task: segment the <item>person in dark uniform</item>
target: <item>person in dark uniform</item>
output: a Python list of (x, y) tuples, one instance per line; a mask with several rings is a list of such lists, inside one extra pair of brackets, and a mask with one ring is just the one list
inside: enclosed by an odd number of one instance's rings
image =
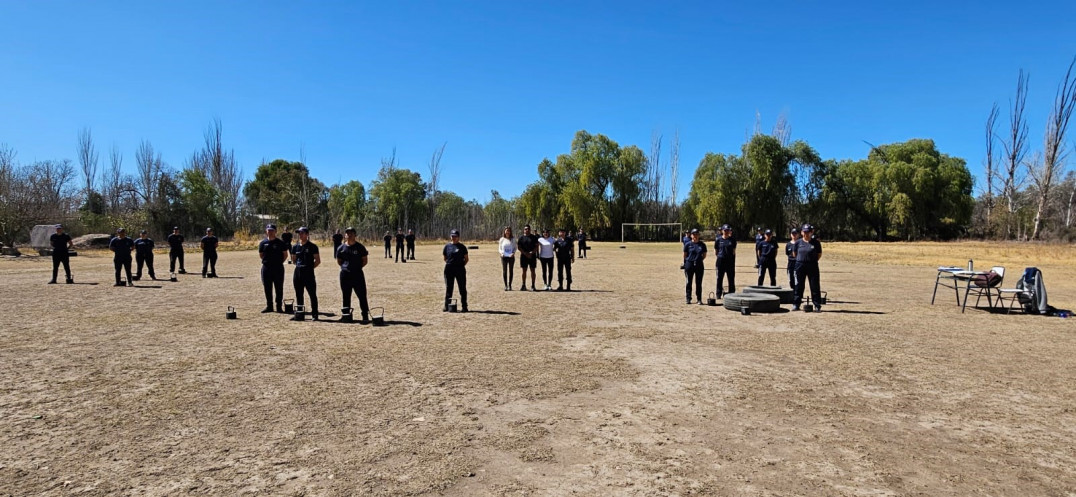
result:
[(153, 257), (154, 241), (149, 238), (146, 230), (141, 230), (139, 239), (134, 240), (136, 263), (136, 273), (133, 279), (137, 281), (141, 279), (143, 265), (145, 265), (152, 280), (156, 280), (155, 273), (153, 267)]
[[(571, 267), (574, 261), (575, 253), (572, 240), (566, 237), (566, 230), (561, 228), (558, 232), (558, 237), (554, 243), (554, 249), (557, 261), (557, 267), (558, 287), (555, 291), (571, 291), (572, 280)], [(566, 273), (567, 286), (564, 288), (565, 274)]]
[[(293, 235), (290, 231), (289, 227), (285, 226), (284, 232), (280, 234), (280, 238), (289, 249), (292, 245)], [(286, 262), (288, 264), (292, 264), (290, 257)]]
[(759, 269), (760, 265), (761, 255), (761, 246), (765, 238), (764, 236), (763, 227), (756, 227), (755, 242), (755, 260), (754, 269)]
[(684, 254), (682, 267), (684, 268), (686, 283), (686, 304), (692, 304), (692, 282), (694, 284), (696, 299), (698, 304), (703, 304), (702, 291), (702, 285), (704, 273), (704, 260), (706, 256), (707, 250), (705, 243), (699, 240), (700, 234), (699, 229), (692, 229), (689, 233), (690, 239), (688, 243), (684, 244), (683, 254)]
[(179, 274), (186, 274), (184, 263), (184, 251), (183, 246), (184, 238), (178, 226), (174, 226), (172, 233), (166, 238), (170, 248), (169, 252), (170, 268), (170, 273), (176, 272), (176, 262), (178, 259), (179, 265)]
[(391, 242), (393, 238), (388, 230), (386, 231), (383, 240), (384, 240), (385, 256), (384, 258), (392, 258), (391, 251)]
[(131, 253), (134, 249), (134, 244), (132, 240), (126, 236), (126, 232), (124, 228), (117, 229), (117, 236), (111, 239), (109, 245), (109, 249), (114, 252), (115, 286), (124, 286), (120, 279), (122, 267), (126, 272), (128, 286), (134, 286), (133, 281), (131, 267), (132, 260)]
[[(309, 241), (309, 231), (307, 227), (300, 227), (297, 231), (300, 241), (291, 247), (291, 259), (295, 267), (293, 273), (293, 284), (295, 289), (297, 305), (304, 305), (304, 292), (309, 293), (310, 301), (310, 308), (308, 312), (315, 320), (319, 320), (315, 268), (321, 264), (320, 254), (317, 245)], [(300, 320), (297, 315), (293, 320)]]
[(343, 241), (344, 235), (340, 233), (338, 228), (332, 236), (333, 248), (333, 253), (335, 258), (336, 252)]
[(537, 237), (531, 231), (530, 225), (525, 225), (523, 229), (523, 233), (518, 239), (516, 245), (520, 255), (520, 266), (522, 271), (521, 280), (521, 291), (526, 291), (526, 277), (529, 268), (531, 277), (531, 290), (537, 291), (535, 286), (538, 254), (538, 242)]
[(735, 293), (735, 252), (737, 243), (735, 238), (732, 235), (732, 229), (730, 225), (725, 224), (720, 227), (721, 234), (716, 238), (714, 247), (716, 258), (717, 277), (716, 292), (717, 299), (724, 295), (723, 286), (724, 279), (727, 274), (728, 280), (728, 293)]
[(758, 248), (759, 257), (758, 262), (758, 285), (762, 286), (764, 279), (765, 273), (769, 271), (770, 283), (771, 286), (776, 286), (776, 269), (777, 265), (776, 260), (779, 249), (778, 243), (774, 238), (772, 230), (766, 229), (764, 232), (764, 239), (759, 243)]
[(588, 257), (586, 253), (588, 249), (587, 243), (587, 236), (584, 230), (580, 228), (576, 237), (578, 244), (578, 255), (580, 258), (584, 258)]
[(59, 266), (62, 264), (65, 272), (67, 284), (72, 284), (73, 280), (70, 269), (70, 255), (69, 251), (73, 246), (72, 238), (64, 232), (62, 225), (58, 224), (55, 227), (55, 233), (50, 236), (50, 245), (52, 248), (52, 278), (47, 284), (56, 284)]
[[(274, 304), (277, 312), (283, 312), (283, 305), (284, 260), (288, 258), (289, 246), (276, 236), (276, 226), (269, 223), (266, 227), (266, 238), (259, 243), (259, 254), (262, 264), (261, 277), (267, 305), (262, 312), (266, 313), (273, 312)], [(274, 287), (276, 292), (275, 300), (273, 294)]]
[(361, 312), (361, 323), (369, 322), (369, 306), (367, 296), (367, 291), (363, 269), (368, 263), (368, 252), (364, 245), (356, 240), (356, 229), (349, 227), (345, 230), (346, 238), (346, 243), (342, 243), (335, 254), (340, 270), (340, 284), (343, 296), (343, 308), (351, 308), (352, 291), (357, 295)]
[(444, 277), (446, 285), (446, 290), (443, 310), (447, 312), (450, 299), (452, 299), (454, 283), (458, 283), (459, 288), (461, 308), (462, 312), (468, 312), (466, 281), (466, 265), (469, 261), (468, 252), (466, 246), (459, 242), (459, 230), (453, 229), (450, 233), (451, 242), (446, 245), (443, 250), (443, 257), (445, 262)]
[(787, 265), (786, 269), (789, 277), (789, 288), (794, 290), (796, 287), (796, 281), (797, 281), (795, 269), (795, 246), (800, 234), (800, 229), (797, 227), (792, 227), (790, 233), (790, 241), (786, 244), (785, 249), (787, 260)]
[(219, 239), (215, 236), (212, 228), (206, 228), (206, 234), (201, 240), (201, 247), (203, 251), (203, 257), (202, 278), (217, 278), (215, 266), (218, 257), (217, 250)]
[(395, 237), (396, 244), (395, 251), (395, 262), (398, 263), (401, 261), (401, 257), (403, 258), (403, 262), (406, 263), (407, 259), (405, 249), (405, 236), (403, 232), (402, 228), (398, 228)]
[(409, 229), (405, 237), (406, 245), (406, 255), (405, 259), (415, 260), (415, 245), (416, 237), (413, 231), (413, 229)]
[(796, 242), (794, 252), (796, 260), (796, 276), (797, 280), (794, 295), (793, 310), (800, 311), (804, 289), (808, 279), (810, 280), (811, 300), (815, 312), (821, 312), (821, 295), (819, 279), (819, 267), (818, 262), (822, 254), (822, 246), (820, 241), (813, 238), (813, 226), (805, 223), (801, 228), (802, 238)]

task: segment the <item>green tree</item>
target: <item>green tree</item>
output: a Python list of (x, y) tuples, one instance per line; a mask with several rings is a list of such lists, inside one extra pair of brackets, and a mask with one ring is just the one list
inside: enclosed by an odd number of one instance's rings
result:
[(246, 184), (243, 190), (244, 195), (256, 213), (276, 216), (281, 224), (290, 225), (301, 221), (314, 226), (326, 212), (328, 197), (328, 192), (323, 183), (311, 177), (308, 168), (301, 162), (294, 162), (278, 159), (259, 166), (252, 181)]
[(335, 185), (329, 189), (327, 202), (331, 222), (341, 226), (346, 225), (353, 225), (362, 221), (365, 216), (367, 199), (364, 187), (359, 181), (353, 180), (339, 185)]
[(377, 178), (371, 184), (369, 203), (380, 218), (391, 227), (401, 227), (410, 226), (422, 218), (425, 207), (426, 187), (419, 174), (406, 169), (384, 166), (379, 172)]
[(184, 209), (187, 215), (187, 226), (202, 227), (216, 227), (221, 225), (223, 213), (220, 209), (220, 192), (211, 182), (205, 172), (199, 169), (186, 169), (180, 173), (179, 183), (180, 195)]

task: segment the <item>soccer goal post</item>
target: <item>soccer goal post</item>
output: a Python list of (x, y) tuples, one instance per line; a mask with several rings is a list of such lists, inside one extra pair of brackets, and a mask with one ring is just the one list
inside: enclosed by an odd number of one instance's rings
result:
[(628, 240), (635, 241), (680, 241), (682, 232), (682, 223), (622, 223), (622, 233), (621, 244)]

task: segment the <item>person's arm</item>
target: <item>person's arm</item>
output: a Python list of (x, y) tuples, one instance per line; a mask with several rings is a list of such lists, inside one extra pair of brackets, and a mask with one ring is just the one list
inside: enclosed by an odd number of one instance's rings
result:
[(815, 257), (816, 261), (820, 260), (820, 259), (822, 255), (822, 246), (820, 241), (816, 246), (817, 252)]
[[(340, 255), (341, 254), (337, 253), (336, 262), (339, 264), (337, 265), (342, 267), (344, 260)], [(364, 262), (366, 258), (364, 256)], [(365, 264), (362, 265), (365, 266)]]
[(282, 263), (286, 262), (289, 256), (290, 250), (289, 248), (289, 250), (281, 252), (281, 261)]
[(292, 248), (289, 248), (288, 255), (289, 253), (290, 261), (294, 264), (297, 258), (297, 256)]
[(67, 243), (67, 247), (69, 250), (73, 248), (73, 241), (69, 238), (68, 237)]
[(464, 254), (463, 263), (465, 267), (469, 261), (469, 254), (465, 253)]
[(701, 245), (701, 251), (699, 257), (699, 261), (700, 265), (705, 259), (707, 254), (707, 251), (705, 245)]
[(361, 260), (361, 262), (360, 269), (365, 267), (367, 265), (368, 261), (368, 256), (363, 256)]
[(264, 252), (263, 247), (260, 242), (259, 245), (259, 255), (260, 259), (264, 260), (265, 256), (265, 250)]
[(129, 253), (135, 251), (135, 245), (132, 240), (132, 242), (129, 243)]
[(320, 252), (316, 252), (314, 255), (314, 268), (316, 268), (320, 265), (321, 261)]

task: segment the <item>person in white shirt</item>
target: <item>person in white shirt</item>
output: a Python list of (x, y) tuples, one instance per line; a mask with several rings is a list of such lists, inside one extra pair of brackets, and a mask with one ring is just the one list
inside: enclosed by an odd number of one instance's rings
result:
[(550, 291), (553, 278), (554, 244), (555, 238), (552, 237), (548, 228), (542, 230), (542, 236), (538, 239), (539, 247), (539, 261), (541, 265), (544, 287), (545, 291)]
[(512, 228), (509, 226), (504, 228), (501, 239), (499, 241), (499, 253), (501, 257), (502, 267), (502, 273), (505, 287), (505, 291), (511, 291), (514, 275), (514, 271), (515, 253), (517, 249), (513, 235)]

